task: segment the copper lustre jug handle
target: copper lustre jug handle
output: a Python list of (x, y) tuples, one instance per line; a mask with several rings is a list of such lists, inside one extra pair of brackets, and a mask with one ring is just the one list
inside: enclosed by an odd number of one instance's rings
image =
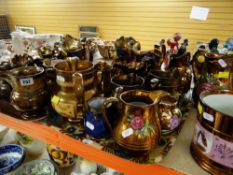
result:
[(103, 104), (102, 112), (104, 119), (104, 120), (106, 123), (108, 127), (112, 134), (113, 134), (113, 128), (111, 123), (109, 119), (109, 116), (107, 114), (107, 110), (105, 110), (113, 104), (113, 103), (117, 103), (119, 106), (119, 102), (118, 98), (114, 97), (110, 97), (106, 99)]
[(75, 93), (77, 100), (77, 109), (78, 115), (83, 116), (84, 116), (85, 109), (84, 102), (85, 104), (84, 99), (84, 88), (83, 77), (81, 73), (80, 73), (77, 72), (72, 75), (74, 88)]

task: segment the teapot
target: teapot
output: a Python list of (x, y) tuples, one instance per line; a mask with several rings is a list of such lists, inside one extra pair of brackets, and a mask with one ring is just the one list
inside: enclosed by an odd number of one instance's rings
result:
[[(0, 78), (6, 82), (12, 87), (12, 91), (10, 97), (10, 102), (13, 107), (18, 111), (28, 113), (39, 111), (45, 107), (47, 100), (47, 91), (45, 82), (43, 78), (44, 68), (40, 67), (30, 66), (26, 67), (23, 67), (15, 68), (11, 70), (1, 73)], [(25, 115), (23, 116), (30, 119), (30, 115)]]
[(132, 153), (136, 153), (136, 155), (147, 154), (155, 147), (159, 140), (160, 136), (160, 127), (158, 115), (157, 102), (159, 98), (163, 96), (168, 93), (161, 91), (156, 91), (152, 92), (141, 90), (131, 90), (120, 93), (119, 98), (112, 97), (104, 102), (104, 106), (106, 106), (113, 102), (116, 102), (117, 98), (119, 101), (119, 119), (113, 131), (113, 137), (117, 144), (124, 149)]
[(52, 97), (51, 101), (53, 109), (60, 115), (66, 118), (71, 122), (83, 122), (84, 114), (86, 110), (87, 104), (87, 100), (91, 98), (96, 92), (94, 84), (94, 69), (93, 65), (90, 61), (84, 60), (79, 60), (73, 56), (72, 58), (68, 58), (68, 60), (57, 63), (54, 67), (55, 67), (57, 76), (56, 77), (56, 81), (59, 88)]

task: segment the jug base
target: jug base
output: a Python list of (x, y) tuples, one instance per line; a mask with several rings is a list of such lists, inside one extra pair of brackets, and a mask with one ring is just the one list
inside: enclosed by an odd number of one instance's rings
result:
[(21, 118), (25, 120), (41, 120), (45, 119), (48, 115), (48, 113), (46, 109), (45, 108), (43, 109), (38, 110), (27, 112), (22, 112)]

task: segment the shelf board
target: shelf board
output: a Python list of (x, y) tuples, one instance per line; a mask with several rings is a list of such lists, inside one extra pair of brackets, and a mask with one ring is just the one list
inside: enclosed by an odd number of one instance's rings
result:
[(112, 154), (99, 150), (91, 146), (85, 144), (66, 135), (61, 133), (50, 127), (42, 123), (29, 121), (25, 121), (14, 118), (0, 112), (0, 123), (18, 131), (26, 134), (30, 136), (41, 140), (47, 143), (55, 145), (63, 149), (92, 161), (98, 162), (98, 163), (117, 170), (118, 171), (129, 175), (181, 175), (185, 174), (176, 171), (170, 168), (164, 167), (160, 165), (155, 164), (151, 165), (140, 164), (132, 162), (116, 156)]

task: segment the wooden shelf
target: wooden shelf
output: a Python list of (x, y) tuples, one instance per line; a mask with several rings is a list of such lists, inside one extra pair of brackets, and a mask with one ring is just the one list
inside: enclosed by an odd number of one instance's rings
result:
[(2, 113), (0, 113), (0, 123), (8, 127), (16, 130), (38, 139), (47, 143), (53, 144), (63, 149), (73, 153), (90, 160), (94, 161), (111, 168), (115, 169), (120, 172), (124, 173), (128, 175), (180, 175), (185, 174), (176, 171), (170, 168), (164, 167), (160, 165), (155, 164), (151, 165), (138, 164), (124, 159), (116, 156), (112, 154), (99, 150), (91, 146), (85, 144), (66, 135), (62, 134), (54, 129), (42, 123), (37, 122), (25, 121), (20, 120), (9, 116)]

